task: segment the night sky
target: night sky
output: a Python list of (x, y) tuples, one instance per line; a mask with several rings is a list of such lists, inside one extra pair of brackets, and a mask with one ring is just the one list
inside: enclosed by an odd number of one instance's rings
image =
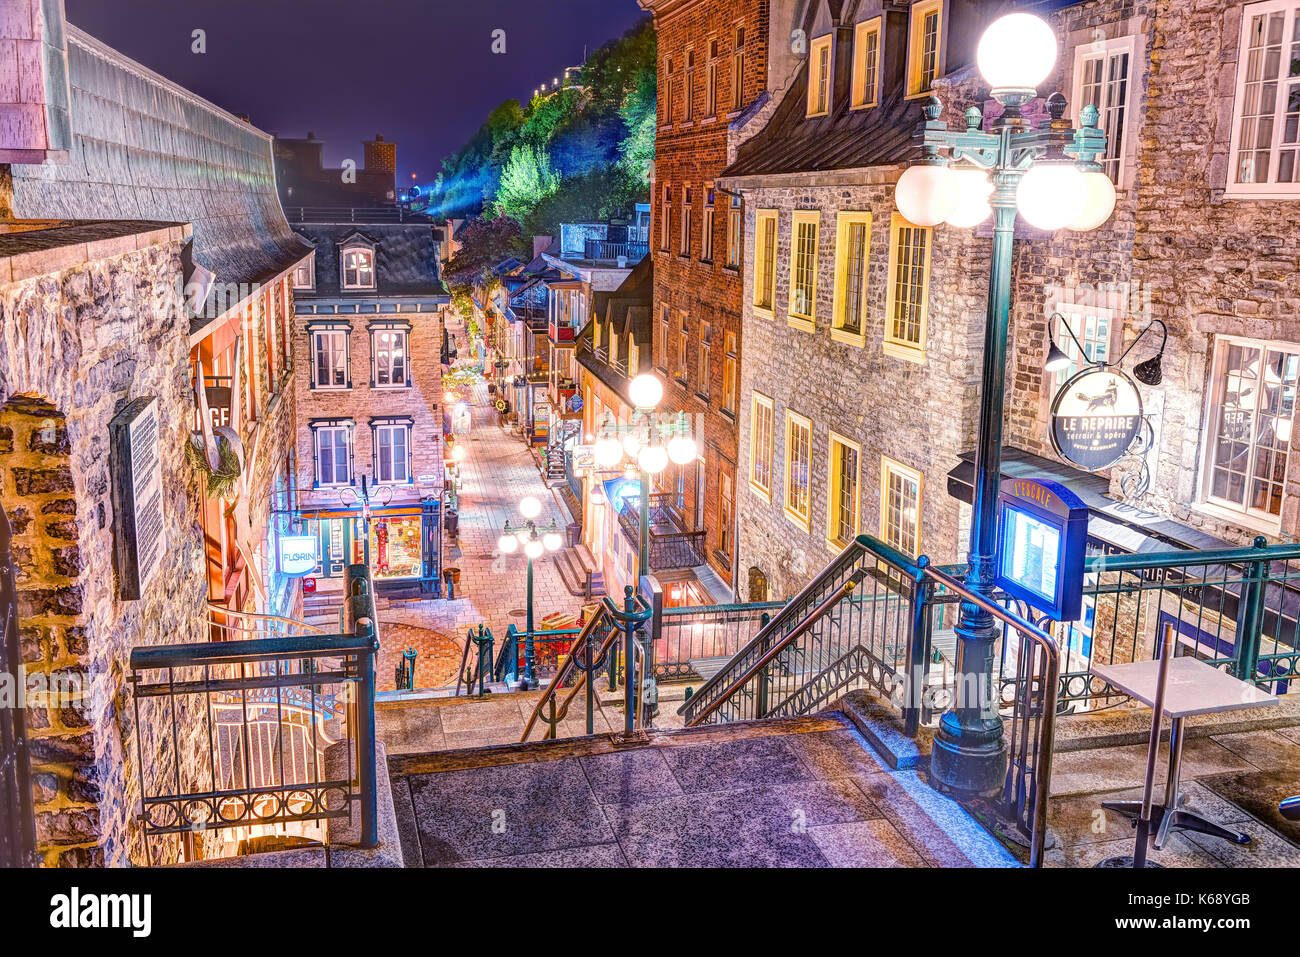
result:
[[(361, 142), (379, 133), (398, 142), (399, 184), (417, 172), (421, 183), (433, 179), (444, 156), (460, 148), (495, 106), (509, 97), (526, 101), (536, 87), (582, 61), (584, 44), (590, 51), (625, 32), (643, 16), (635, 0), (66, 0), (67, 20), (139, 62), (234, 113), (246, 113), (259, 129), (298, 138), (311, 131), (326, 142), (326, 164), (337, 167), (345, 157), (361, 161)], [(499, 27), (507, 32), (507, 54), (491, 53), (491, 33)], [(207, 53), (191, 53), (192, 30), (205, 29)]]

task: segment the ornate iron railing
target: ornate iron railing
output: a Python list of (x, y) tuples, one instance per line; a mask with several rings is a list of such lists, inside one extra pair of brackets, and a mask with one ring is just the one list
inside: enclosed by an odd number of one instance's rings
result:
[[(148, 842), (167, 835), (199, 835), (228, 829), (298, 824), (352, 816), (354, 804), (359, 808), (361, 847), (377, 844), (374, 692), (378, 642), (369, 575), (364, 566), (349, 566), (342, 635), (308, 634), (133, 648), (130, 662), (142, 801), (137, 819)], [(334, 745), (345, 744), (341, 763), (326, 762), (326, 751)]]
[(654, 628), (653, 667), (657, 679), (676, 679), (699, 676), (692, 666), (692, 661), (723, 657), (729, 658), (739, 652), (785, 603), (780, 602), (661, 608), (658, 625)]
[[(694, 567), (705, 563), (706, 531), (681, 531), (674, 513), (665, 505), (666, 497), (657, 494), (651, 496), (650, 519), (650, 572)], [(627, 498), (619, 512), (619, 526), (635, 550), (640, 545), (640, 516), (639, 503)], [(674, 531), (663, 531), (667, 527)]]

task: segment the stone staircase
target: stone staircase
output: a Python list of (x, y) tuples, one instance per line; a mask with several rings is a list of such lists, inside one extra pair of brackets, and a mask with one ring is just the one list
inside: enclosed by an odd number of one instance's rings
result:
[(606, 590), (603, 575), (597, 568), (593, 557), (585, 543), (563, 549), (557, 556), (556, 565), (567, 590), (575, 596), (583, 598), (596, 598), (606, 595)]
[[(398, 754), (391, 739), (388, 762), (403, 857), (407, 867), (480, 866), (646, 866), (1016, 866), (1017, 860), (956, 803), (932, 790), (915, 770), (891, 770), (844, 715), (833, 712), (808, 717), (649, 733), (627, 742), (615, 731), (562, 740)], [(511, 704), (496, 700), (505, 715)]]

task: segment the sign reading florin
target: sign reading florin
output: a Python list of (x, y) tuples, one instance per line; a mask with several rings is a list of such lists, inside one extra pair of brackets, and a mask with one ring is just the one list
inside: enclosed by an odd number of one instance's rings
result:
[(1090, 471), (1106, 468), (1123, 457), (1140, 432), (1143, 420), (1142, 402), (1137, 387), (1127, 375), (1115, 369), (1091, 369), (1074, 376), (1062, 386), (1053, 403), (1051, 423), (1051, 439), (1056, 452), (1064, 459)]
[(138, 398), (126, 406), (110, 421), (112, 487), (114, 504), (114, 532), (115, 552), (121, 599), (138, 600), (159, 569), (166, 546), (163, 509), (159, 433), (160, 425), (157, 401), (153, 398)]

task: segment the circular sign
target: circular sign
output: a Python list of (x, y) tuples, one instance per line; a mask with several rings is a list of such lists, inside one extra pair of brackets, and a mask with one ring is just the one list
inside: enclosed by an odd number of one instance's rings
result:
[(1063, 459), (1090, 471), (1106, 468), (1124, 456), (1141, 430), (1143, 421), (1143, 406), (1137, 387), (1125, 373), (1110, 369), (1089, 369), (1071, 378), (1061, 387), (1053, 402), (1050, 431), (1053, 447)]

